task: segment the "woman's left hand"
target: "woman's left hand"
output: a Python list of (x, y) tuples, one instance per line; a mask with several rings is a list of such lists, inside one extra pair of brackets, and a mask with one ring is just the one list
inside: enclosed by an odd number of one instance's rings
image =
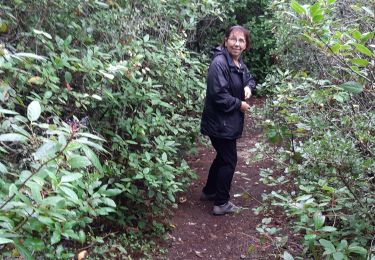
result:
[(250, 87), (246, 86), (244, 89), (245, 100), (249, 99), (251, 96), (252, 95)]

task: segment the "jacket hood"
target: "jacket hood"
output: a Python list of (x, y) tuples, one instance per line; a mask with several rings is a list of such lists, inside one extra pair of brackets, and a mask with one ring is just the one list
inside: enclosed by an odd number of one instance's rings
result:
[(225, 46), (224, 48), (221, 44), (220, 46), (215, 47), (211, 49), (211, 57), (212, 61), (216, 56), (223, 54), (225, 55), (225, 52), (227, 52)]

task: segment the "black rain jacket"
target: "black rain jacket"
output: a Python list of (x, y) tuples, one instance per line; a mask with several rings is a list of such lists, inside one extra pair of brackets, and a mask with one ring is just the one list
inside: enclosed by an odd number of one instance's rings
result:
[(244, 123), (244, 113), (240, 111), (241, 101), (244, 100), (244, 90), (245, 86), (249, 86), (252, 92), (255, 93), (255, 81), (249, 72), (241, 57), (240, 61), (241, 67), (237, 68), (225, 47), (219, 46), (213, 50), (213, 58), (208, 71), (206, 95), (205, 103), (201, 123), (201, 134), (213, 137), (233, 140), (241, 137)]

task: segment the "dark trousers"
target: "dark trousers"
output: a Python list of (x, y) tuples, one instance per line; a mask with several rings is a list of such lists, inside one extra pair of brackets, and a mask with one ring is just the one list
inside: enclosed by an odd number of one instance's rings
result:
[(237, 156), (236, 139), (232, 140), (210, 137), (211, 142), (217, 153), (215, 158), (210, 168), (209, 173), (205, 187), (203, 188), (203, 192), (208, 195), (212, 194), (216, 194), (215, 199), (215, 205), (220, 205), (224, 204), (228, 202), (230, 197), (229, 192), (230, 192), (231, 184), (237, 162)]

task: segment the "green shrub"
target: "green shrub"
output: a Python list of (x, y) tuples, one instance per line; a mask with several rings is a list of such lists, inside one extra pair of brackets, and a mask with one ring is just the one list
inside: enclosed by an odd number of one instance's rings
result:
[[(50, 258), (70, 258), (75, 247), (88, 243), (102, 243), (101, 231), (111, 226), (115, 228), (134, 227), (145, 233), (162, 232), (167, 210), (175, 201), (175, 194), (183, 189), (194, 175), (183, 158), (197, 137), (206, 71), (206, 57), (189, 51), (185, 46), (189, 35), (193, 34), (198, 21), (209, 15), (220, 15), (217, 2), (185, 1), (145, 1), (141, 3), (134, 1), (49, 1), (15, 0), (0, 4), (2, 10), (0, 24), (0, 93), (1, 117), (0, 136), (2, 142), (0, 162), (1, 185), (0, 234), (1, 248), (5, 255), (22, 255), (27, 258), (43, 255)], [(40, 105), (41, 116), (36, 120), (23, 117)]]
[[(373, 16), (366, 5), (355, 3), (349, 17), (356, 22), (346, 23), (342, 16), (346, 16), (333, 1), (302, 5), (293, 0), (288, 6), (283, 2), (276, 1), (275, 5), (280, 11), (277, 15), (281, 25), (278, 32), (281, 36), (276, 38), (285, 40), (282, 48), (294, 43), (295, 49), (283, 57), (283, 64), (288, 66), (289, 70), (278, 70), (267, 76), (265, 83), (261, 87), (261, 91), (270, 94), (263, 115), (266, 141), (279, 146), (269, 146), (265, 143), (262, 149), (271, 155), (284, 178), (275, 178), (270, 171), (262, 172), (264, 180), (274, 185), (288, 183), (291, 190), (279, 190), (267, 195), (266, 199), (274, 205), (282, 206), (288, 215), (292, 217), (293, 228), (303, 234), (303, 256), (319, 259), (323, 256), (329, 259), (366, 259), (373, 254), (374, 212), (375, 197), (373, 173), (375, 169), (375, 141), (373, 137), (374, 117), (374, 76), (371, 72), (374, 59), (374, 52), (371, 48), (374, 35), (369, 24), (369, 17)], [(300, 57), (311, 57), (299, 62)], [(298, 32), (287, 39), (291, 32)], [(284, 15), (292, 10), (291, 16)]]

